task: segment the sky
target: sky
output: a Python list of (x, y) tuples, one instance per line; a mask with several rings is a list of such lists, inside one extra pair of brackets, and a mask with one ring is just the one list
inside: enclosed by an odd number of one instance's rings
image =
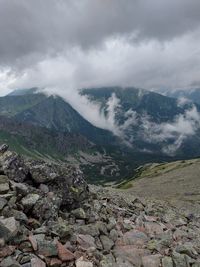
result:
[(200, 85), (200, 16), (200, 0), (194, 0), (83, 0), (0, 0), (0, 95), (6, 94), (10, 90), (18, 88), (36, 87), (45, 88), (63, 94), (70, 94), (79, 88), (116, 85), (127, 86), (134, 86), (154, 90), (162, 88), (172, 89), (177, 88), (188, 88)]

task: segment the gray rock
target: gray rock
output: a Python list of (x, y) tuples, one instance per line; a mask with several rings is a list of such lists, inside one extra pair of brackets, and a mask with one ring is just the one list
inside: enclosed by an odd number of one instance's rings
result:
[(9, 146), (6, 144), (2, 144), (0, 147), (0, 153), (2, 154), (8, 150)]
[(13, 216), (16, 220), (22, 223), (26, 223), (28, 222), (28, 218), (25, 213), (22, 213), (24, 212), (18, 210), (12, 209), (11, 211), (10, 209), (9, 216)]
[(89, 261), (84, 260), (82, 256), (81, 258), (79, 258), (76, 262), (76, 267), (93, 267), (93, 263)]
[(15, 237), (17, 234), (19, 230), (19, 224), (15, 219), (14, 217), (9, 217), (11, 218), (0, 218), (0, 238), (4, 238), (7, 241)]
[(81, 208), (77, 208), (79, 209), (76, 209), (71, 212), (75, 217), (77, 219), (86, 219), (86, 214), (84, 210)]
[(9, 183), (9, 180), (7, 176), (5, 175), (0, 175), (0, 186), (2, 184)]
[(26, 184), (22, 183), (17, 183), (13, 181), (12, 180), (11, 185), (12, 189), (16, 191), (19, 196), (19, 194), (23, 196), (23, 197), (26, 196), (29, 192), (30, 194), (31, 189), (33, 190), (33, 188), (30, 189), (29, 188)]
[(167, 256), (163, 258), (162, 261), (162, 267), (173, 267), (173, 262), (171, 257), (167, 257)]
[(0, 197), (0, 211), (4, 208), (7, 203), (7, 200), (3, 198)]
[(81, 234), (77, 236), (77, 238), (76, 242), (79, 244), (81, 248), (86, 249), (92, 248), (96, 248), (95, 241), (95, 239), (90, 235), (81, 235)]
[(34, 217), (40, 220), (41, 221), (50, 220), (55, 220), (58, 218), (58, 214), (62, 201), (62, 199), (56, 196), (54, 193), (50, 192), (44, 197), (39, 199), (34, 206), (32, 213)]
[(173, 262), (175, 267), (188, 267), (186, 262), (185, 257), (184, 255), (179, 253), (173, 252), (172, 256)]
[(196, 251), (191, 243), (184, 243), (186, 244), (178, 245), (176, 248), (176, 252), (188, 255), (189, 257), (196, 258), (198, 255), (197, 251)]
[(21, 266), (16, 260), (9, 256), (10, 257), (8, 257), (4, 259), (3, 260), (0, 265), (2, 267), (21, 267)]
[(100, 234), (99, 230), (97, 226), (93, 224), (89, 224), (87, 225), (86, 225), (75, 227), (75, 229), (74, 229), (77, 233), (86, 235), (90, 235), (94, 237), (96, 237), (100, 235)]
[(0, 187), (0, 194), (3, 194), (8, 192), (9, 190), (9, 184), (7, 183), (3, 184), (1, 184)]
[(110, 232), (110, 237), (113, 242), (115, 242), (117, 240), (118, 236), (118, 232), (114, 229), (113, 228)]
[(50, 224), (49, 231), (55, 235), (59, 236), (61, 240), (65, 241), (64, 240), (66, 239), (67, 240), (72, 233), (72, 227), (68, 225), (68, 222), (60, 219), (60, 220), (56, 221), (58, 222), (53, 223), (51, 222)]
[(142, 257), (142, 263), (143, 265), (141, 266), (146, 267), (159, 267), (160, 265), (160, 257), (162, 256), (158, 255), (150, 255)]
[(35, 205), (38, 200), (39, 200), (40, 196), (37, 194), (31, 193), (33, 194), (29, 194), (23, 198), (22, 197), (21, 203), (23, 206), (26, 212), (30, 210)]
[(112, 267), (116, 266), (115, 260), (112, 254), (108, 254), (108, 255), (103, 256), (103, 258), (100, 262), (100, 267)]
[(24, 162), (24, 159), (16, 153), (15, 152), (7, 151), (2, 154), (0, 154), (0, 165), (5, 174), (9, 177), (8, 178), (17, 182), (23, 182), (27, 177), (29, 173), (29, 169), (27, 167)]
[(109, 238), (105, 235), (100, 235), (100, 240), (104, 249), (104, 250), (109, 251), (113, 248), (114, 244), (114, 242)]
[(38, 254), (48, 257), (57, 256), (58, 254), (57, 248), (56, 244), (51, 241), (48, 241), (44, 240), (42, 241), (38, 241), (37, 246), (38, 244)]

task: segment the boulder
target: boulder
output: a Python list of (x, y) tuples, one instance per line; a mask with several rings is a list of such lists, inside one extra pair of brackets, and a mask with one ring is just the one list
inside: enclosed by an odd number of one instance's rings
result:
[(29, 194), (23, 198), (22, 197), (21, 203), (23, 206), (25, 211), (28, 212), (32, 207), (33, 209), (33, 207), (39, 199), (40, 197), (40, 195), (33, 193), (31, 193)]
[(37, 242), (37, 252), (40, 256), (41, 255), (48, 257), (57, 256), (58, 254), (57, 247), (55, 243), (55, 242), (45, 240), (41, 240)]
[(173, 262), (171, 257), (169, 257), (165, 256), (162, 260), (162, 267), (173, 267)]
[(31, 259), (31, 267), (46, 267), (46, 266), (45, 262), (38, 258), (35, 257)]
[(2, 154), (6, 152), (8, 150), (9, 146), (6, 144), (2, 144), (0, 147), (0, 154)]
[(7, 241), (15, 237), (17, 234), (19, 230), (19, 224), (15, 219), (14, 217), (9, 217), (11, 218), (0, 218), (0, 238), (4, 238)]
[(14, 259), (10, 256), (5, 258), (4, 258), (0, 265), (0, 267), (21, 267), (21, 265)]
[(185, 255), (179, 253), (173, 252), (172, 256), (173, 262), (175, 267), (188, 267), (185, 257)]
[(40, 198), (35, 204), (32, 213), (35, 218), (40, 220), (41, 221), (56, 220), (58, 217), (58, 212), (59, 212), (62, 201), (62, 199), (52, 192), (49, 192), (47, 195), (42, 198)]
[(160, 265), (160, 255), (148, 255), (150, 256), (146, 256), (142, 257), (142, 263), (143, 265), (141, 266), (146, 267), (159, 267)]
[(72, 261), (75, 257), (73, 253), (67, 249), (59, 242), (57, 242), (57, 244), (58, 256), (61, 261)]
[(14, 152), (8, 151), (6, 151), (2, 154), (0, 154), (0, 164), (1, 168), (5, 174), (6, 176), (7, 174), (8, 178), (17, 182), (24, 182), (27, 177), (29, 173), (29, 169), (28, 168), (25, 164), (24, 160), (21, 156)]
[(7, 200), (1, 197), (0, 198), (0, 212), (2, 210), (7, 203)]
[(83, 259), (85, 258), (82, 257), (80, 258), (76, 261), (76, 267), (93, 267), (93, 263), (89, 261)]
[(103, 247), (105, 249), (103, 250), (109, 251), (113, 248), (114, 244), (114, 243), (110, 238), (105, 235), (100, 235), (100, 239)]
[(75, 217), (77, 219), (86, 219), (86, 215), (84, 210), (82, 208), (78, 208), (76, 209), (71, 212)]
[(77, 236), (77, 242), (80, 247), (87, 250), (87, 249), (92, 248), (96, 248), (95, 241), (95, 239), (90, 235), (81, 235), (81, 234)]

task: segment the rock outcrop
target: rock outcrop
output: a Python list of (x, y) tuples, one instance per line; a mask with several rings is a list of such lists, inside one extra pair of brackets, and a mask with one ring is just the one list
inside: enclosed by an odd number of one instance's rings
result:
[(61, 166), (48, 162), (25, 159), (13, 152), (9, 151), (7, 146), (0, 146), (0, 267), (43, 267), (47, 266), (56, 267), (62, 266), (81, 267), (194, 267), (200, 266), (200, 216), (184, 213), (165, 202), (140, 199), (113, 189), (106, 189), (99, 186), (90, 186), (90, 190), (79, 170), (71, 166)]

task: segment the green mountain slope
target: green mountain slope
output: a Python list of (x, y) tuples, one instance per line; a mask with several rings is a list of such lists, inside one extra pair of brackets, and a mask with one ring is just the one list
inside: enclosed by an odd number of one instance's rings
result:
[[(163, 145), (167, 146), (175, 140), (165, 140), (161, 142), (149, 142), (148, 130), (144, 139), (144, 126), (143, 119), (147, 116), (151, 118), (151, 122), (156, 125), (160, 123), (172, 121), (177, 115), (183, 114), (193, 104), (189, 104), (183, 107), (178, 106), (176, 99), (140, 89), (132, 88), (108, 87), (110, 88), (86, 89), (82, 90), (81, 94), (86, 95), (91, 101), (100, 103), (101, 109), (107, 117), (110, 98), (114, 94), (119, 102), (114, 117), (117, 127), (127, 126), (123, 130), (123, 136), (116, 137), (111, 132), (96, 127), (83, 118), (82, 116), (60, 97), (47, 96), (40, 93), (35, 93), (35, 88), (17, 91), (5, 97), (0, 97), (0, 142), (7, 142), (16, 150), (27, 155), (36, 157), (40, 156), (58, 160), (67, 161), (80, 166), (90, 180), (94, 182), (98, 180), (104, 182), (112, 180), (119, 180), (133, 175), (133, 169), (142, 164), (149, 162), (162, 162), (167, 160), (182, 159), (200, 156), (199, 145), (200, 147), (200, 131), (198, 130), (195, 135), (184, 139), (184, 141), (174, 155), (168, 155), (162, 151)], [(128, 119), (127, 114), (130, 110), (137, 114), (137, 123), (128, 125), (127, 122)], [(198, 104), (195, 109), (200, 110)]]

